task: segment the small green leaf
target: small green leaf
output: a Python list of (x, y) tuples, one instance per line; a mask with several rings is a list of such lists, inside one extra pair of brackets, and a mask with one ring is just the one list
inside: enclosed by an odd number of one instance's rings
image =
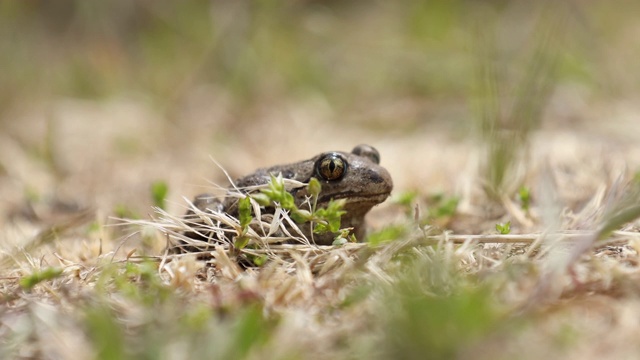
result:
[(296, 209), (295, 200), (293, 196), (287, 191), (281, 174), (276, 177), (272, 173), (267, 188), (261, 190), (260, 194), (251, 195), (261, 206), (269, 206), (274, 203), (278, 203), (283, 209), (290, 210)]
[(63, 270), (59, 268), (48, 267), (40, 271), (35, 272), (30, 275), (21, 278), (19, 282), (20, 285), (23, 289), (28, 290), (32, 289), (34, 286), (43, 281), (54, 279), (62, 274)]
[(355, 234), (351, 234), (351, 232), (352, 228), (346, 228), (340, 230), (340, 235), (336, 236), (332, 244), (332, 245), (336, 246), (340, 246), (345, 244), (349, 242), (356, 242)]
[(341, 246), (349, 242), (348, 241), (346, 238), (342, 237), (338, 237), (333, 241), (332, 245), (337, 246)]
[(323, 221), (319, 222), (317, 222), (314, 227), (313, 232), (316, 234), (323, 234), (329, 231), (329, 225), (327, 222)]
[(250, 239), (249, 236), (243, 235), (236, 237), (234, 243), (234, 247), (237, 249), (242, 249), (246, 247), (249, 242)]
[(270, 206), (271, 204), (271, 199), (267, 194), (263, 193), (258, 193), (256, 194), (252, 194), (251, 197), (253, 199), (260, 205), (263, 206)]
[(313, 216), (309, 211), (305, 210), (301, 210), (297, 209), (297, 210), (292, 211), (290, 215), (293, 220), (297, 223), (303, 223), (311, 221), (313, 218)]
[(259, 267), (265, 264), (268, 259), (267, 255), (263, 255), (265, 254), (259, 256), (255, 256), (252, 260), (255, 265)]
[(248, 196), (239, 200), (238, 205), (238, 209), (240, 225), (244, 232), (249, 224), (252, 220), (251, 209), (251, 202)]
[(295, 202), (293, 195), (288, 192), (284, 191), (281, 195), (280, 200), (280, 205), (281, 205), (283, 209), (291, 210), (297, 208)]
[(347, 212), (342, 209), (346, 203), (346, 199), (341, 199), (339, 200), (331, 200), (326, 208), (318, 209), (314, 214), (315, 218), (318, 219), (318, 223), (314, 229), (314, 233), (320, 234), (326, 232), (336, 232), (340, 229), (341, 217)]
[(165, 209), (166, 197), (168, 193), (168, 186), (166, 182), (162, 181), (157, 181), (151, 184), (151, 190), (154, 206), (159, 207), (157, 208)]
[(312, 177), (309, 182), (307, 186), (308, 191), (313, 197), (317, 197), (320, 194), (321, 190), (321, 184), (318, 179)]
[(511, 229), (511, 224), (509, 220), (508, 222), (504, 224), (499, 224), (501, 223), (496, 224), (496, 229), (500, 234), (504, 234), (505, 235), (510, 233)]
[(531, 198), (530, 189), (527, 187), (523, 186), (519, 189), (518, 194), (518, 196), (521, 202), (521, 206), (524, 211), (528, 211), (530, 207)]

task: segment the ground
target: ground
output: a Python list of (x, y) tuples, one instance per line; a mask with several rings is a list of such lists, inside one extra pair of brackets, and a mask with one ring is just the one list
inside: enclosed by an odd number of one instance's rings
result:
[[(633, 1), (617, 9), (602, 1), (538, 5), (515, 1), (489, 5), (461, 1), (363, 5), (355, 2), (235, 3), (190, 0), (177, 5), (165, 0), (152, 4), (117, 1), (103, 5), (80, 2), (10, 2), (0, 5), (0, 57), (5, 69), (0, 83), (0, 358), (361, 358), (633, 358), (639, 349), (634, 336), (640, 328), (640, 245), (639, 200), (640, 147), (636, 132), (640, 119), (638, 73), (633, 72), (640, 46)], [(329, 247), (306, 245), (252, 245), (242, 250), (221, 247), (201, 255), (167, 253), (167, 247), (184, 228), (180, 221), (194, 195), (228, 186), (226, 171), (233, 180), (260, 167), (302, 160), (328, 150), (348, 151), (360, 142), (376, 146), (395, 183), (392, 197), (369, 214), (369, 241)], [(267, 259), (261, 266), (247, 266), (246, 253)]]

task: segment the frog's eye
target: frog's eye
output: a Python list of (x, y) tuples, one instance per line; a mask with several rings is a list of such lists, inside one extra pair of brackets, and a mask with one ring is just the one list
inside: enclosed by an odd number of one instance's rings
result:
[(323, 179), (323, 180), (332, 181), (338, 180), (342, 178), (346, 172), (347, 164), (346, 160), (343, 157), (336, 153), (332, 153), (326, 155), (319, 159), (316, 163), (315, 168), (317, 175)]
[(378, 151), (373, 147), (369, 145), (362, 144), (357, 146), (352, 150), (353, 155), (354, 154), (360, 156), (365, 157), (372, 161), (373, 163), (378, 164), (380, 163), (380, 156)]

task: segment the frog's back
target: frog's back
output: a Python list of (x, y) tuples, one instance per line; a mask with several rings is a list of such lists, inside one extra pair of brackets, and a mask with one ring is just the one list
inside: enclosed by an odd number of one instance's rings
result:
[(308, 182), (313, 174), (313, 160), (285, 165), (280, 165), (267, 168), (262, 168), (257, 170), (253, 173), (244, 177), (240, 178), (235, 181), (235, 186), (240, 189), (247, 187), (262, 185), (266, 184), (269, 182), (271, 175), (277, 176), (281, 173), (283, 178), (290, 179), (302, 182)]

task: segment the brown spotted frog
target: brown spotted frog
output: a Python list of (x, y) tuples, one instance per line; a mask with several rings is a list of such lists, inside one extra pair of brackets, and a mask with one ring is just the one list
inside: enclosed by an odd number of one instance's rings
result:
[[(259, 169), (253, 173), (235, 181), (234, 187), (244, 192), (268, 183), (272, 175), (276, 176), (280, 174), (285, 179), (291, 179), (294, 185), (287, 190), (293, 195), (296, 205), (301, 209), (310, 196), (306, 185), (313, 177), (321, 182), (321, 190), (317, 200), (317, 208), (323, 208), (332, 200), (345, 199), (344, 209), (347, 213), (341, 217), (341, 228), (353, 228), (352, 232), (358, 240), (362, 240), (366, 231), (364, 218), (371, 208), (387, 199), (394, 186), (389, 172), (380, 165), (380, 154), (374, 147), (367, 145), (358, 145), (350, 153), (336, 151), (324, 152), (310, 159), (290, 164), (273, 166)], [(193, 204), (197, 209), (205, 212), (223, 212), (235, 217), (238, 217), (238, 197), (227, 197), (222, 200), (207, 194), (201, 194), (194, 199)], [(336, 235), (332, 233), (312, 234), (309, 224), (304, 224), (299, 227), (305, 236), (319, 245), (330, 245)], [(201, 234), (187, 233), (188, 237), (206, 240)], [(194, 211), (189, 211), (186, 218), (194, 216)], [(271, 209), (263, 209), (263, 213), (268, 213)]]

